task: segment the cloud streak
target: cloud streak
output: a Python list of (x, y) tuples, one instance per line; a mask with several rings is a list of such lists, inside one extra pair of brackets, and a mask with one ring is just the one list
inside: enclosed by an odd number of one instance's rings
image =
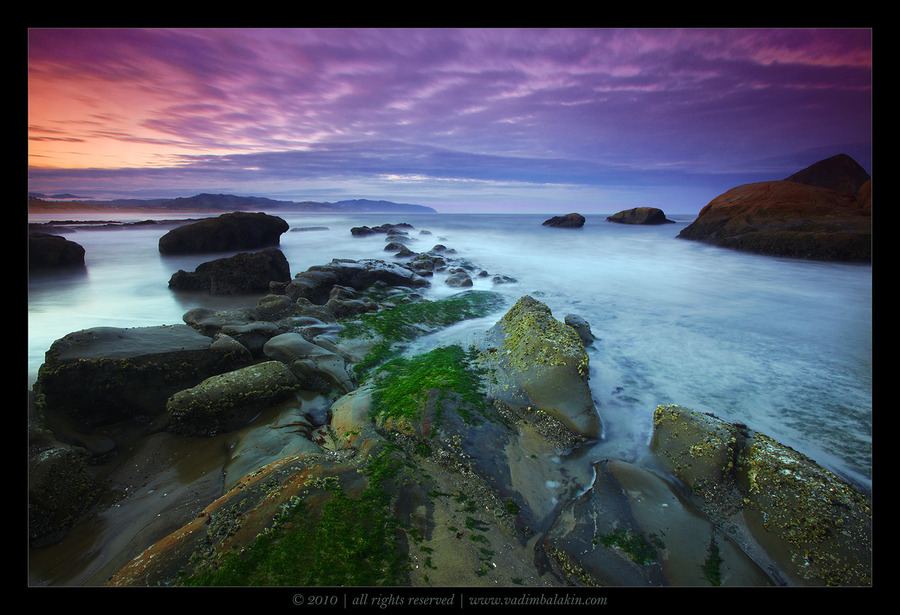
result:
[[(226, 190), (301, 200), (324, 194), (389, 199), (453, 207), (458, 197), (475, 207), (496, 208), (534, 201), (548, 211), (569, 204), (546, 202), (545, 198), (594, 198), (601, 209), (644, 204), (671, 186), (694, 212), (733, 182), (779, 179), (843, 146), (864, 165), (871, 165), (871, 32), (867, 30), (680, 30), (472, 29), (112, 30), (33, 30), (29, 32), (29, 179), (31, 191), (113, 192)], [(604, 203), (610, 197), (629, 202)]]

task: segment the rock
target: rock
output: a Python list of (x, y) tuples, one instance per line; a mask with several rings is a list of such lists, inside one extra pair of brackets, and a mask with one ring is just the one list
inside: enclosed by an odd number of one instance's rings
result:
[(293, 299), (304, 298), (317, 305), (323, 305), (328, 301), (332, 289), (335, 285), (346, 286), (358, 291), (364, 290), (377, 282), (382, 282), (390, 286), (410, 286), (415, 287), (426, 286), (430, 283), (412, 270), (399, 264), (367, 259), (357, 261), (341, 259), (336, 259), (327, 265), (315, 266), (295, 276), (285, 290), (286, 295)]
[(287, 364), (299, 380), (304, 389), (326, 393), (336, 391), (342, 394), (351, 391), (356, 388), (347, 370), (344, 359), (339, 355), (306, 340), (300, 333), (288, 332), (271, 338), (265, 345), (263, 349), (264, 354), (271, 359)]
[(56, 235), (36, 232), (30, 232), (28, 236), (28, 264), (29, 270), (34, 271), (49, 269), (84, 267), (85, 263), (85, 249), (77, 243)]
[(297, 380), (286, 366), (278, 361), (270, 361), (211, 377), (194, 387), (176, 393), (167, 400), (166, 409), (169, 414), (168, 432), (195, 437), (210, 437), (220, 433), (231, 431), (245, 425), (260, 412), (294, 395), (298, 388)]
[(180, 270), (170, 278), (169, 287), (176, 290), (206, 291), (216, 295), (250, 294), (269, 291), (271, 282), (289, 282), (291, 278), (289, 264), (281, 251), (276, 248), (267, 248), (255, 253), (239, 253), (234, 256), (206, 262), (198, 266), (195, 271), (190, 273)]
[(373, 302), (358, 298), (356, 292), (352, 288), (336, 285), (332, 287), (329, 298), (324, 307), (337, 319), (350, 318), (371, 311), (377, 310), (377, 305)]
[(607, 221), (624, 224), (645, 225), (657, 225), (675, 222), (667, 219), (664, 212), (660, 209), (651, 207), (638, 207), (621, 211), (611, 216), (607, 217)]
[(816, 260), (848, 262), (871, 262), (871, 182), (864, 182), (858, 193), (850, 194), (823, 187), (783, 180), (748, 184), (736, 187), (715, 198), (700, 211), (696, 220), (681, 231), (677, 237), (759, 254)]
[(445, 282), (448, 286), (455, 287), (469, 287), (473, 286), (473, 281), (469, 273), (463, 269), (455, 269), (457, 270), (452, 270), (451, 275), (446, 278)]
[(585, 222), (585, 217), (577, 213), (570, 213), (563, 216), (555, 216), (543, 222), (542, 225), (546, 226), (562, 228), (579, 228), (583, 226)]
[(590, 324), (581, 317), (573, 314), (569, 314), (564, 317), (564, 322), (575, 330), (585, 346), (592, 344), (596, 339), (591, 330)]
[(869, 175), (853, 158), (845, 154), (838, 155), (822, 160), (786, 178), (785, 181), (800, 183), (827, 188), (846, 194), (857, 195), (864, 184), (872, 179)]
[(186, 325), (128, 328), (100, 327), (73, 332), (54, 342), (47, 352), (34, 386), (36, 403), (42, 408), (63, 414), (81, 417), (90, 426), (130, 417), (163, 414), (167, 399), (178, 391), (193, 386), (213, 375), (229, 371), (246, 365), (246, 353), (235, 348), (213, 347), (213, 340)]
[(483, 345), (495, 368), (498, 382), (491, 394), (514, 406), (533, 406), (555, 417), (575, 433), (588, 438), (599, 438), (601, 430), (600, 420), (592, 399), (588, 379), (589, 366), (587, 353), (581, 340), (573, 328), (555, 319), (546, 305), (526, 295), (521, 298), (488, 333)]
[(64, 534), (81, 515), (87, 511), (98, 491), (88, 470), (89, 452), (85, 449), (52, 440), (47, 444), (29, 452), (28, 465), (28, 526), (29, 542), (34, 545), (53, 540)]
[(541, 545), (555, 569), (572, 584), (583, 586), (705, 586), (716, 585), (760, 587), (773, 584), (764, 571), (743, 552), (738, 544), (676, 494), (666, 481), (647, 470), (626, 462), (608, 460), (595, 464), (595, 479), (587, 491), (564, 506), (556, 524), (546, 535)]
[(258, 249), (279, 244), (281, 235), (289, 229), (288, 223), (281, 218), (263, 213), (233, 212), (202, 220), (172, 229), (159, 239), (159, 252), (165, 255), (222, 252)]
[(782, 582), (798, 585), (869, 585), (871, 581), (872, 554), (871, 501), (852, 486), (803, 455), (765, 435), (751, 432), (746, 426), (730, 424), (712, 415), (673, 405), (658, 406), (654, 414), (654, 430), (651, 449), (686, 487), (686, 491), (708, 516), (724, 527), (734, 527), (741, 540), (757, 551), (759, 560), (773, 559), (768, 565)]
[(238, 435), (224, 468), (224, 491), (228, 491), (245, 476), (271, 463), (283, 458), (293, 458), (298, 456), (323, 453), (322, 448), (309, 440), (314, 427), (303, 412), (300, 400), (284, 402), (290, 407), (282, 408), (272, 420), (251, 427)]
[(268, 294), (257, 300), (256, 311), (260, 318), (267, 321), (277, 321), (288, 317), (294, 314), (297, 310), (296, 302), (284, 295), (274, 294)]
[(749, 500), (743, 511), (751, 531), (770, 553), (781, 555), (779, 563), (798, 585), (867, 586), (872, 584), (873, 546), (871, 501), (852, 486), (800, 453), (761, 434), (755, 434), (742, 450), (736, 468), (737, 477)]

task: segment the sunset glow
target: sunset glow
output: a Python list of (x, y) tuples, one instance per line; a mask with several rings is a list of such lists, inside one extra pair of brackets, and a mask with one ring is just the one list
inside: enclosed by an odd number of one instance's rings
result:
[(131, 195), (184, 196), (208, 190), (299, 200), (374, 198), (425, 204), (449, 211), (517, 208), (568, 209), (571, 203), (604, 211), (621, 206), (655, 205), (667, 194), (679, 211), (695, 211), (735, 184), (784, 177), (824, 157), (846, 152), (871, 171), (872, 31), (864, 29), (683, 30), (379, 29), (219, 30), (33, 29), (28, 32), (29, 191), (45, 193), (68, 192), (102, 199)]

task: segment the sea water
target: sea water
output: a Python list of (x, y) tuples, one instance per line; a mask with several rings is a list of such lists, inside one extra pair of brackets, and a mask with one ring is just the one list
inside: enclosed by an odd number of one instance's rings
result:
[[(293, 275), (336, 258), (394, 260), (393, 252), (384, 252), (385, 235), (351, 236), (350, 227), (405, 222), (412, 224), (410, 249), (423, 252), (440, 243), (491, 275), (475, 279), (475, 288), (498, 290), (506, 298), (506, 309), (526, 293), (546, 304), (558, 320), (575, 313), (588, 321), (597, 339), (589, 347), (591, 392), (604, 426), (604, 436), (588, 454), (632, 460), (645, 456), (652, 431), (652, 414), (657, 405), (675, 403), (749, 426), (803, 453), (865, 490), (871, 489), (872, 457), (872, 270), (870, 265), (825, 263), (747, 254), (675, 238), (695, 216), (668, 215), (677, 223), (658, 226), (631, 226), (606, 222), (606, 214), (589, 215), (580, 230), (542, 227), (549, 215), (453, 214), (303, 214), (274, 212), (291, 225), (280, 241)], [(32, 274), (29, 279), (28, 386), (32, 386), (45, 352), (53, 341), (72, 331), (99, 326), (130, 327), (182, 323), (182, 314), (194, 307), (226, 308), (255, 304), (257, 297), (220, 297), (169, 290), (168, 280), (177, 269), (191, 271), (202, 262), (230, 254), (160, 256), (157, 241), (170, 227), (139, 226), (112, 230), (82, 227), (65, 235), (85, 247), (85, 272)], [(497, 321), (503, 312), (465, 323), (419, 341), (410, 351), (475, 338)], [(445, 284), (439, 273), (424, 294), (433, 299), (460, 291)], [(151, 215), (115, 215), (117, 220), (149, 220)], [(516, 279), (515, 283), (494, 285), (495, 273)], [(32, 215), (32, 222), (59, 218)]]

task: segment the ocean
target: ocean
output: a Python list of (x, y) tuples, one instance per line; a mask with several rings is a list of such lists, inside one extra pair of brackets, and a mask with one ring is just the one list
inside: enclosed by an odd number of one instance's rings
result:
[[(441, 243), (491, 275), (475, 279), (475, 288), (502, 292), (509, 306), (526, 293), (548, 305), (558, 320), (575, 313), (589, 322), (597, 340), (589, 347), (591, 392), (604, 425), (604, 437), (591, 448), (590, 455), (635, 461), (646, 455), (656, 405), (673, 403), (714, 414), (727, 421), (742, 423), (799, 451), (868, 492), (872, 486), (872, 266), (815, 262), (747, 254), (675, 238), (695, 216), (668, 215), (677, 223), (658, 226), (630, 226), (606, 222), (606, 214), (589, 214), (582, 229), (551, 229), (540, 224), (554, 214), (372, 214), (340, 215), (273, 212), (291, 224), (280, 244), (294, 275), (335, 258), (394, 260), (392, 253), (384, 251), (385, 235), (352, 237), (350, 227), (405, 222), (414, 225), (410, 249), (421, 252)], [(32, 274), (28, 282), (28, 388), (32, 387), (45, 352), (55, 340), (72, 331), (99, 326), (130, 327), (182, 323), (182, 315), (194, 306), (224, 308), (255, 304), (256, 298), (214, 297), (196, 293), (176, 293), (168, 288), (168, 279), (179, 269), (191, 271), (202, 262), (230, 254), (161, 256), (157, 241), (169, 228), (140, 226), (124, 229), (77, 228), (65, 236), (86, 248), (86, 272)], [(474, 339), (498, 320), (503, 311), (483, 319), (463, 323), (418, 341), (410, 353), (440, 344)], [(77, 219), (143, 220), (201, 216), (200, 214), (84, 214)], [(432, 298), (457, 293), (438, 274), (424, 294)], [(493, 274), (510, 276), (516, 283), (494, 285)], [(60, 215), (29, 216), (35, 222), (59, 219)]]

